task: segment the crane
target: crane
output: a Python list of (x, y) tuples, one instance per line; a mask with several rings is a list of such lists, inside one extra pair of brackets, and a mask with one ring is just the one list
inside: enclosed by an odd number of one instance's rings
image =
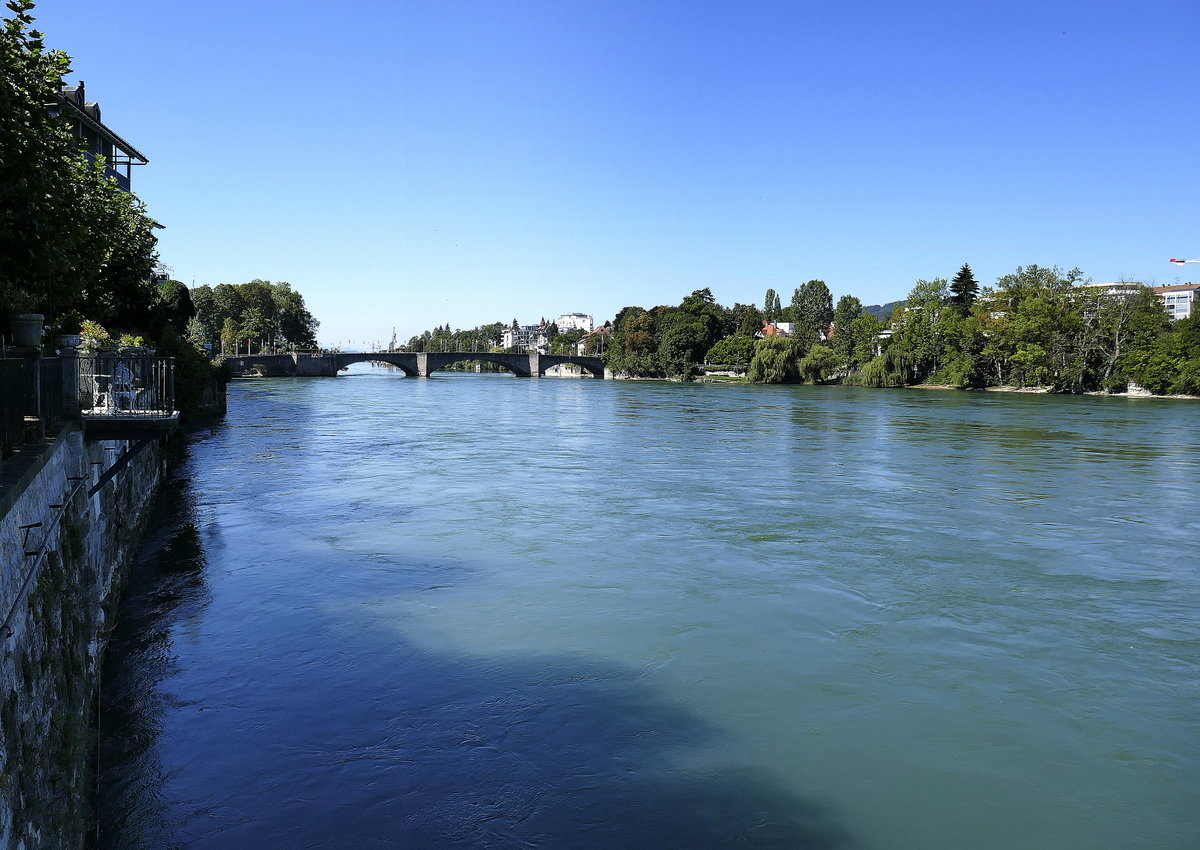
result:
[(1181, 265), (1189, 263), (1200, 263), (1200, 259), (1192, 259), (1188, 260), (1171, 258), (1170, 262), (1174, 264)]

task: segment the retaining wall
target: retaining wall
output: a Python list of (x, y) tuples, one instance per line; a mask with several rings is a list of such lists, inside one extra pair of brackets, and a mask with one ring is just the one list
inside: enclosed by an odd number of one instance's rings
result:
[(0, 848), (18, 850), (83, 848), (92, 824), (95, 698), (104, 643), (129, 564), (136, 552), (160, 482), (163, 460), (158, 445), (149, 445), (92, 497), (86, 493), (129, 445), (123, 441), (84, 441), (78, 425), (68, 425), (12, 480), (5, 481), (0, 497), (0, 617), (10, 617), (11, 634), (0, 634)]

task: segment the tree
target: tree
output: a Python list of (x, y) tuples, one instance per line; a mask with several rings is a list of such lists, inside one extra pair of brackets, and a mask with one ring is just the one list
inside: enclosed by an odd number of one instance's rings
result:
[(964, 314), (968, 311), (978, 296), (979, 292), (979, 286), (969, 265), (964, 263), (951, 282), (949, 287), (952, 294), (950, 299), (951, 303), (957, 305)]
[(231, 317), (226, 317), (223, 322), (220, 338), (222, 354), (227, 354), (232, 355), (237, 353), (240, 330), (236, 321)]
[(301, 349), (313, 349), (317, 347), (316, 331), (320, 324), (312, 315), (307, 308), (302, 294), (295, 290), (286, 281), (271, 285), (275, 311), (277, 332), (290, 347)]
[(755, 341), (753, 337), (738, 334), (726, 337), (714, 344), (706, 354), (704, 358), (705, 362), (715, 364), (745, 364), (749, 363), (754, 353)]
[(152, 225), (137, 198), (121, 190), (105, 172), (103, 159), (89, 160), (64, 116), (47, 107), (55, 102), (71, 62), (64, 52), (46, 49), (42, 35), (32, 28), (31, 0), (10, 0), (8, 6), (13, 14), (0, 29), (0, 314), (31, 309), (54, 315), (76, 310), (107, 324), (143, 328), (149, 324), (156, 294), (149, 281), (157, 258)]
[(798, 368), (800, 374), (803, 379), (815, 383), (822, 383), (831, 377), (843, 361), (833, 349), (825, 345), (818, 343), (811, 346), (806, 355), (799, 361)]
[(196, 309), (192, 301), (187, 286), (179, 281), (169, 280), (158, 284), (158, 295), (155, 312), (159, 331), (164, 325), (169, 325), (179, 334), (183, 334), (196, 313)]
[(793, 340), (782, 336), (771, 336), (756, 342), (754, 355), (751, 360), (747, 376), (749, 381), (755, 383), (792, 383), (797, 381), (799, 376), (795, 346)]
[(798, 330), (803, 330), (810, 336), (819, 337), (827, 330), (834, 317), (832, 296), (827, 286), (823, 281), (814, 279), (807, 282), (795, 290), (791, 304), (794, 321)]
[(780, 306), (780, 301), (779, 297), (773, 288), (767, 288), (764, 298), (763, 316), (766, 321), (773, 323), (779, 320)]
[(1139, 285), (1134, 295), (1112, 294), (1100, 288), (1090, 288), (1081, 294), (1082, 345), (1088, 384), (1105, 390), (1121, 389), (1129, 382), (1125, 367), (1129, 357), (1137, 350), (1152, 350), (1161, 335), (1170, 330), (1170, 324), (1157, 295), (1147, 287)]
[(932, 281), (918, 280), (914, 286), (904, 304), (893, 317), (893, 328), (897, 331), (891, 346), (909, 355), (915, 371), (921, 378), (941, 367), (944, 351), (944, 341), (940, 322), (947, 299), (947, 282), (939, 278)]
[(745, 305), (736, 302), (731, 311), (731, 334), (753, 338), (762, 331), (764, 316), (755, 305)]
[(851, 358), (855, 345), (855, 340), (852, 328), (854, 320), (863, 314), (863, 305), (857, 297), (850, 295), (844, 295), (838, 300), (833, 319), (834, 335), (832, 342), (832, 347), (843, 359), (847, 360)]

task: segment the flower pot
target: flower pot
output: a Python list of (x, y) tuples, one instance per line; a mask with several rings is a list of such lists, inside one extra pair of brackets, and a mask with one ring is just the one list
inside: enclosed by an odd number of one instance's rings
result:
[(12, 314), (10, 318), (10, 329), (14, 346), (35, 347), (40, 345), (44, 320), (44, 316), (40, 314)]
[(61, 334), (55, 337), (55, 347), (59, 349), (75, 349), (79, 347), (81, 343), (81, 336), (78, 334)]

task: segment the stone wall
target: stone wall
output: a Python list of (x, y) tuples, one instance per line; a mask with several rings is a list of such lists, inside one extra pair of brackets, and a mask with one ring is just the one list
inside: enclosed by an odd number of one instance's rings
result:
[(147, 447), (92, 497), (86, 493), (130, 445), (122, 441), (84, 441), (78, 425), (71, 425), (29, 459), (14, 481), (9, 468), (0, 497), (0, 617), (10, 617), (8, 630), (0, 629), (0, 849), (83, 848), (92, 822), (95, 699), (102, 653), (127, 569), (137, 549), (162, 475), (162, 455), (156, 443)]

